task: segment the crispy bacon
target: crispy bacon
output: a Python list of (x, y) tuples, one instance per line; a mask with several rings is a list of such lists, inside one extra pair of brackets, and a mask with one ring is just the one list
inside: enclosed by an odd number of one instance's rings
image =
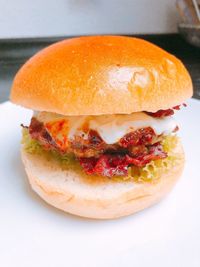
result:
[(104, 176), (111, 177), (115, 175), (120, 176), (126, 175), (128, 166), (127, 163), (127, 156), (125, 155), (105, 154), (103, 155), (102, 155), (98, 158), (80, 158), (79, 161), (84, 170), (87, 174), (96, 174)]
[[(145, 112), (151, 116), (158, 118), (167, 117), (165, 116), (170, 116), (174, 115), (174, 110), (180, 110), (181, 106), (182, 105), (176, 105), (178, 106), (174, 106), (173, 108), (165, 110), (159, 110), (156, 112), (155, 113), (151, 112)], [(181, 104), (185, 107), (187, 106), (185, 103)]]
[(147, 112), (147, 114), (153, 117), (158, 118), (169, 116), (172, 116), (174, 114), (174, 110), (172, 109), (168, 109), (166, 110), (160, 110), (154, 113), (150, 112)]
[(153, 140), (156, 136), (155, 132), (154, 131), (151, 127), (146, 127), (148, 128), (142, 128), (133, 132), (127, 134), (122, 138), (120, 139), (119, 143), (122, 147), (126, 148), (130, 146), (134, 146), (143, 145), (151, 144)]
[(102, 155), (98, 158), (79, 158), (80, 165), (81, 165), (86, 173), (90, 175), (95, 174), (104, 176), (111, 177), (115, 175), (119, 176), (123, 176), (128, 174), (128, 166), (133, 165), (140, 167), (144, 166), (152, 160), (167, 158), (167, 154), (164, 152), (160, 143), (157, 143), (149, 147), (149, 149), (148, 154), (144, 154), (137, 157), (131, 157), (127, 154), (106, 154)]

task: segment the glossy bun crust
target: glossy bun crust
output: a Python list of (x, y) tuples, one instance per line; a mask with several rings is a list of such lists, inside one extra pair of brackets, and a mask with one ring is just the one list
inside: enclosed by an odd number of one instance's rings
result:
[(15, 103), (31, 109), (42, 111), (54, 112), (66, 115), (90, 115), (122, 113), (126, 114), (134, 112), (145, 111), (155, 112), (160, 109), (168, 109), (183, 102), (192, 95), (192, 85), (190, 77), (187, 71), (180, 60), (158, 47), (142, 39), (118, 36), (92, 36), (69, 39), (54, 44), (42, 50), (25, 63), (16, 76), (12, 87), (11, 100)]

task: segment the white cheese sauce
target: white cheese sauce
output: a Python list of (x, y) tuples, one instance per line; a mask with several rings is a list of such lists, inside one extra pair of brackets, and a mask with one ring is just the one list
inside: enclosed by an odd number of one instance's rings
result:
[(87, 136), (81, 130), (82, 126), (86, 123), (88, 124), (88, 128), (97, 131), (101, 138), (108, 144), (113, 144), (117, 142), (126, 134), (141, 128), (151, 127), (157, 135), (163, 134), (165, 135), (169, 134), (173, 132), (177, 125), (176, 121), (170, 116), (162, 118), (155, 118), (143, 112), (122, 115), (118, 114), (112, 115), (88, 116), (63, 116), (58, 114), (45, 112), (38, 112), (33, 115), (40, 121), (45, 122), (51, 122), (59, 120), (64, 119), (68, 121), (69, 129), (68, 134), (68, 138), (72, 140), (75, 135), (83, 135), (83, 139)]

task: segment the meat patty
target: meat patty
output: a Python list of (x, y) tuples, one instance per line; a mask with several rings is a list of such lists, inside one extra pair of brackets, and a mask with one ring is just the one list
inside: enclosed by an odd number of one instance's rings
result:
[(102, 139), (97, 132), (93, 130), (89, 130), (86, 138), (78, 135), (74, 136), (73, 140), (67, 140), (65, 136), (55, 137), (50, 134), (44, 124), (34, 117), (31, 119), (31, 123), (29, 127), (29, 132), (32, 138), (37, 140), (46, 150), (55, 150), (62, 154), (73, 153), (76, 157), (80, 158), (84, 157), (85, 158), (97, 157), (96, 158), (105, 153), (109, 153), (114, 154), (116, 153), (121, 154), (127, 154), (131, 156), (138, 156), (142, 154), (147, 154), (148, 152), (147, 146), (149, 146), (160, 141), (161, 137), (156, 135), (152, 128), (149, 127), (140, 129), (127, 134), (116, 143), (114, 144), (106, 144)]

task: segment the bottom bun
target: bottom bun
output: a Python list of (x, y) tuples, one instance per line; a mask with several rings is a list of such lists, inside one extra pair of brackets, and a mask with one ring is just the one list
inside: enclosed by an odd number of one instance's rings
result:
[(181, 174), (184, 166), (184, 154), (180, 141), (176, 148), (177, 153), (180, 158), (175, 166), (168, 171), (165, 170), (159, 180), (153, 183), (138, 183), (131, 181), (115, 181), (106, 177), (88, 176), (79, 171), (69, 170), (62, 170), (59, 164), (54, 160), (49, 161), (41, 155), (35, 155), (27, 153), (22, 148), (22, 159), (24, 163), (26, 172), (28, 176), (30, 184), (35, 192), (48, 203), (57, 208), (72, 214), (88, 218), (103, 219), (111, 219), (129, 215), (148, 207), (156, 203), (170, 191)]

